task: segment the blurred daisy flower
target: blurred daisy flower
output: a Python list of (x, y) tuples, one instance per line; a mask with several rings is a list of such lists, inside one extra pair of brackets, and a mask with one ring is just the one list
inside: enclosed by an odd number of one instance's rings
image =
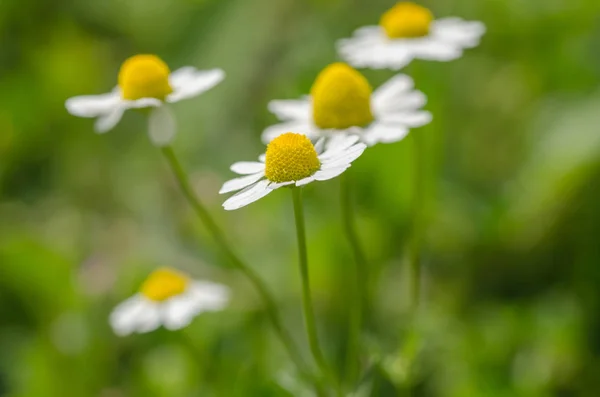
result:
[(120, 120), (125, 110), (151, 108), (149, 116), (149, 133), (151, 141), (157, 146), (163, 146), (168, 144), (175, 134), (175, 123), (173, 117), (165, 104), (172, 103), (197, 96), (213, 87), (223, 80), (225, 75), (221, 69), (215, 69), (200, 71), (193, 67), (183, 67), (171, 73), (168, 66), (159, 58), (154, 55), (136, 55), (126, 60), (121, 66), (118, 77), (118, 85), (109, 93), (98, 95), (79, 96), (68, 99), (65, 105), (69, 113), (79, 117), (96, 118), (95, 129), (98, 133), (103, 133), (112, 129)]
[(210, 282), (192, 280), (186, 275), (170, 268), (162, 268), (151, 273), (141, 286), (139, 292), (116, 307), (110, 315), (110, 323), (115, 333), (120, 336), (124, 336), (134, 333), (144, 333), (154, 331), (162, 325), (169, 330), (181, 329), (190, 324), (194, 317), (204, 312), (222, 310), (226, 305), (229, 299), (229, 291), (227, 287)]
[(331, 179), (341, 174), (350, 167), (352, 162), (360, 156), (366, 148), (365, 144), (358, 142), (359, 138), (355, 136), (339, 135), (328, 141), (326, 145), (322, 138), (315, 146), (308, 137), (302, 134), (288, 132), (277, 137), (269, 143), (265, 154), (259, 157), (260, 162), (240, 162), (232, 164), (231, 171), (243, 176), (229, 181), (224, 184), (219, 193), (223, 194), (235, 191), (240, 191), (224, 202), (223, 207), (227, 210), (234, 210), (245, 206), (267, 195), (274, 190), (286, 186), (302, 186), (315, 181), (322, 181)]
[(483, 23), (475, 21), (467, 21), (454, 17), (434, 20), (432, 13), (426, 8), (411, 2), (400, 2), (382, 15), (379, 26), (366, 26), (355, 31), (352, 38), (340, 40), (338, 44), (339, 53), (344, 60), (356, 67), (398, 70), (409, 64), (413, 59), (420, 59), (440, 61), (449, 61), (461, 57), (464, 49), (477, 46), (486, 29)]
[(364, 76), (345, 63), (335, 63), (326, 67), (317, 77), (311, 89), (311, 95), (297, 100), (274, 100), (269, 103), (269, 110), (284, 122), (267, 128), (263, 133), (262, 138), (265, 143), (288, 131), (301, 131), (312, 139), (335, 136), (341, 133), (358, 135), (363, 142), (370, 146), (379, 143), (388, 143), (400, 141), (407, 135), (411, 127), (419, 127), (429, 123), (432, 119), (431, 113), (420, 109), (426, 104), (426, 96), (421, 92), (413, 89), (414, 85), (413, 80), (408, 76), (401, 74), (393, 77), (374, 92)]

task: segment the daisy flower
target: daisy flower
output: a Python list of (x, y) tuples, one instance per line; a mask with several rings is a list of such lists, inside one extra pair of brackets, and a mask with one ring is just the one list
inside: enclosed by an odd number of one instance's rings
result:
[(378, 69), (386, 69), (398, 70), (409, 64), (414, 59), (419, 59), (441, 61), (450, 61), (461, 57), (464, 49), (476, 47), (486, 30), (483, 23), (476, 21), (465, 21), (460, 18), (453, 17), (434, 20), (431, 11), (424, 7), (410, 2), (400, 2), (382, 15), (379, 26), (366, 26), (355, 31), (352, 38), (340, 40), (338, 44), (338, 50), (342, 58), (354, 66)]
[(328, 66), (318, 75), (311, 89), (311, 95), (297, 100), (277, 100), (269, 102), (269, 110), (284, 122), (267, 128), (263, 133), (262, 138), (265, 144), (286, 131), (301, 131), (310, 138), (329, 137), (342, 133), (359, 135), (361, 140), (369, 146), (379, 143), (388, 143), (400, 141), (407, 135), (411, 127), (419, 127), (429, 123), (432, 118), (430, 113), (420, 109), (426, 104), (426, 96), (421, 92), (413, 89), (414, 83), (410, 77), (402, 74), (396, 75), (374, 92), (364, 76), (345, 63), (335, 63)]
[(286, 186), (303, 186), (314, 181), (322, 181), (331, 179), (341, 174), (350, 167), (352, 162), (359, 157), (366, 148), (365, 144), (358, 142), (359, 138), (355, 136), (340, 135), (330, 140), (324, 146), (324, 139), (314, 145), (309, 138), (302, 134), (289, 132), (281, 135), (272, 140), (268, 145), (265, 153), (259, 157), (260, 162), (236, 162), (231, 167), (232, 171), (242, 176), (226, 182), (220, 190), (219, 194), (240, 191), (224, 202), (223, 207), (227, 210), (234, 210), (245, 206), (267, 195), (274, 190)]
[(181, 68), (171, 73), (168, 66), (159, 58), (154, 55), (136, 55), (126, 60), (121, 66), (118, 77), (118, 85), (109, 93), (98, 95), (90, 95), (73, 97), (68, 99), (65, 104), (68, 112), (76, 116), (90, 118), (96, 118), (95, 129), (98, 133), (103, 133), (112, 129), (120, 120), (125, 110), (151, 108), (149, 116), (149, 133), (151, 141), (158, 146), (167, 145), (172, 139), (175, 133), (175, 123), (173, 117), (165, 104), (172, 103), (197, 96), (213, 87), (223, 80), (225, 75), (221, 69), (214, 69), (201, 71), (189, 66)]
[(204, 312), (222, 310), (228, 302), (229, 296), (229, 290), (225, 286), (205, 281), (192, 280), (186, 275), (170, 268), (162, 268), (151, 273), (141, 286), (139, 292), (116, 307), (110, 315), (110, 323), (115, 333), (120, 336), (124, 336), (134, 333), (147, 333), (155, 330), (162, 325), (169, 330), (175, 330), (183, 328), (189, 324), (194, 317)]

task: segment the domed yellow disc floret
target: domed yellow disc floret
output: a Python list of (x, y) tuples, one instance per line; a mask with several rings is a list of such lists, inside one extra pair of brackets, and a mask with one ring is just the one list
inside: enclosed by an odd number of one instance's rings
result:
[(170, 71), (167, 65), (159, 58), (153, 55), (136, 55), (127, 59), (122, 65), (119, 72), (118, 83), (121, 89), (123, 98), (127, 100), (135, 100), (143, 98), (155, 98), (163, 101), (173, 90), (169, 82), (169, 77)]
[(151, 273), (141, 286), (140, 292), (147, 298), (154, 301), (163, 301), (175, 296), (182, 294), (186, 290), (189, 281), (188, 277), (181, 273), (172, 269), (166, 268), (162, 268)]
[(281, 135), (274, 139), (268, 144), (266, 152), (265, 171), (265, 175), (270, 181), (279, 183), (284, 182), (297, 181), (303, 179), (312, 175), (319, 169), (321, 164), (314, 146), (305, 135), (288, 132)]
[(367, 80), (357, 71), (345, 63), (334, 63), (323, 69), (316, 79), (311, 89), (311, 93), (313, 104), (313, 116), (315, 124), (319, 127), (325, 129), (344, 129), (355, 126), (359, 127), (364, 126), (373, 120), (370, 103), (372, 89)]
[(411, 2), (400, 2), (383, 14), (380, 24), (389, 38), (414, 38), (428, 35), (433, 16), (431, 12), (426, 8)]

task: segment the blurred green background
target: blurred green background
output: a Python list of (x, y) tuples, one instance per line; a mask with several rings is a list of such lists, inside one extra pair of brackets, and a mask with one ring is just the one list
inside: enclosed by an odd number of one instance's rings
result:
[[(233, 175), (227, 169), (235, 161), (252, 160), (264, 150), (258, 135), (276, 119), (265, 110), (269, 99), (297, 97), (308, 92), (316, 73), (336, 59), (334, 43), (362, 25), (374, 24), (392, 0), (0, 0), (0, 395), (10, 397), (77, 397), (302, 396), (291, 362), (274, 335), (256, 293), (240, 274), (230, 269), (182, 197), (160, 152), (150, 145), (143, 116), (129, 111), (115, 130), (103, 136), (93, 134), (92, 121), (67, 115), (63, 103), (70, 96), (107, 92), (114, 86), (121, 61), (136, 53), (156, 53), (174, 69), (187, 65), (224, 68), (228, 78), (204, 96), (177, 104), (175, 110), (180, 129), (174, 145), (199, 192), (238, 249), (267, 282), (279, 302), (288, 328), (307, 353), (303, 329), (291, 198), (285, 189), (232, 214), (222, 210), (218, 188)], [(427, 107), (434, 115), (433, 123), (412, 133), (425, 135), (428, 149), (426, 220), (420, 350), (412, 395), (450, 397), (598, 396), (600, 379), (600, 2), (593, 0), (433, 0), (422, 2), (438, 16), (457, 16), (482, 21), (489, 27), (481, 45), (450, 64), (416, 61), (407, 70), (430, 99)], [(366, 395), (395, 396), (405, 392), (406, 363), (402, 351), (407, 328), (406, 244), (410, 235), (413, 143), (411, 136), (400, 143), (371, 148), (352, 166), (360, 234), (370, 259), (377, 299), (367, 340), (374, 362), (365, 378)], [(305, 188), (310, 264), (319, 325), (326, 353), (341, 369), (344, 365), (353, 264), (340, 224), (338, 180)], [(234, 296), (229, 310), (200, 316), (186, 330), (117, 338), (106, 321), (113, 306), (133, 294), (147, 273), (164, 264), (186, 270), (195, 277), (217, 280), (231, 287)], [(376, 87), (394, 74), (368, 71), (366, 75)]]

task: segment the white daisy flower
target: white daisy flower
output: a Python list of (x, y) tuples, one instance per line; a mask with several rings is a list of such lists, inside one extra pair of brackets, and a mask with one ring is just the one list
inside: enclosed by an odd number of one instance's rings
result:
[(175, 121), (165, 104), (172, 103), (197, 96), (213, 87), (223, 80), (225, 75), (222, 69), (214, 69), (201, 71), (189, 66), (181, 68), (171, 73), (168, 67), (161, 59), (154, 55), (136, 55), (126, 60), (121, 66), (118, 77), (118, 85), (109, 94), (80, 96), (67, 99), (65, 105), (69, 113), (79, 117), (96, 118), (95, 129), (98, 133), (103, 133), (112, 129), (120, 120), (125, 110), (151, 108), (152, 110), (149, 116), (149, 133), (151, 141), (158, 147), (168, 145), (175, 134)]
[(306, 135), (288, 132), (281, 135), (274, 139), (268, 144), (266, 153), (259, 157), (260, 162), (236, 162), (231, 167), (231, 171), (244, 176), (227, 181), (220, 190), (219, 194), (240, 191), (224, 202), (223, 207), (227, 210), (234, 210), (245, 206), (267, 195), (274, 190), (286, 186), (303, 186), (314, 181), (322, 181), (331, 179), (341, 174), (350, 167), (352, 162), (360, 156), (366, 148), (365, 144), (358, 142), (358, 136), (339, 135), (328, 141), (326, 147), (322, 139), (314, 145)]
[(434, 20), (432, 13), (426, 8), (410, 2), (401, 2), (383, 14), (379, 26), (368, 26), (357, 29), (354, 33), (352, 38), (340, 40), (338, 44), (338, 51), (343, 59), (354, 66), (376, 69), (386, 69), (398, 70), (409, 64), (414, 59), (419, 59), (439, 61), (450, 61), (461, 57), (464, 49), (476, 47), (485, 31), (485, 25), (477, 21), (467, 21), (454, 17)]
[(298, 100), (277, 100), (269, 102), (269, 110), (284, 122), (267, 128), (263, 133), (262, 138), (265, 144), (286, 131), (301, 131), (312, 139), (337, 135), (341, 133), (359, 135), (361, 140), (369, 146), (379, 143), (390, 143), (402, 140), (409, 132), (410, 128), (423, 126), (432, 121), (431, 113), (420, 109), (426, 104), (426, 96), (421, 92), (413, 89), (414, 83), (410, 77), (402, 74), (396, 75), (374, 92), (365, 77), (353, 68), (343, 63), (334, 63), (325, 68), (317, 77), (311, 89), (311, 95)]
[(162, 325), (169, 330), (181, 329), (190, 324), (194, 317), (204, 312), (222, 310), (226, 305), (229, 299), (229, 291), (227, 287), (212, 282), (191, 280), (188, 276), (170, 268), (162, 268), (152, 272), (142, 285), (139, 292), (116, 307), (110, 315), (110, 323), (115, 333), (120, 336), (124, 336), (134, 333), (147, 333), (155, 330)]

